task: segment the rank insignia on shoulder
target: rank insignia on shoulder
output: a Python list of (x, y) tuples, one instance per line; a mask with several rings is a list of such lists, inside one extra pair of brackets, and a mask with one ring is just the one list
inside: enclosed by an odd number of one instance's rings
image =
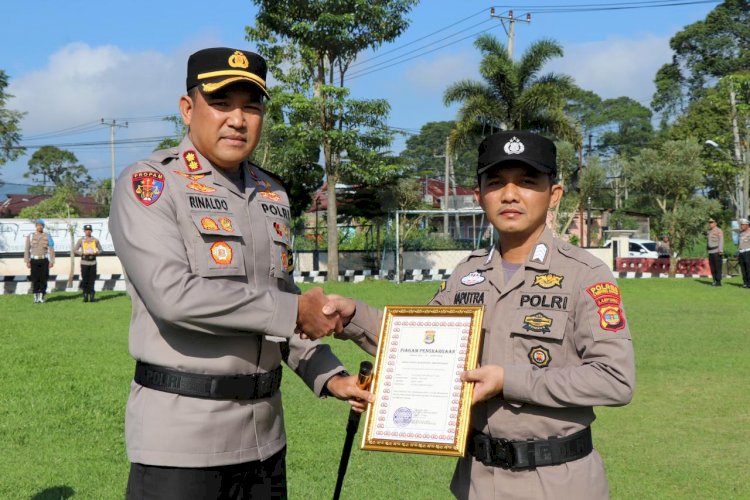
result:
[(183, 153), (183, 157), (188, 171), (193, 172), (198, 171), (202, 169), (196, 152), (192, 150), (187, 150)]
[(548, 333), (553, 323), (552, 317), (550, 318), (541, 313), (535, 313), (537, 314), (529, 315), (525, 316), (523, 321), (524, 323), (523, 329), (539, 333)]
[(535, 247), (533, 254), (530, 261), (541, 263), (539, 264), (544, 264), (548, 251), (547, 246), (542, 243), (538, 243)]
[(231, 246), (227, 242), (223, 241), (217, 241), (211, 245), (210, 250), (212, 259), (219, 265), (227, 265), (231, 264), (233, 257), (233, 252)]
[(461, 283), (467, 286), (472, 286), (484, 282), (486, 278), (478, 271), (475, 271), (468, 274), (461, 278)]
[(158, 172), (145, 171), (133, 173), (131, 178), (133, 190), (139, 202), (146, 206), (150, 206), (159, 199), (163, 191), (165, 183), (164, 175)]
[(532, 347), (528, 354), (531, 363), (538, 367), (542, 368), (548, 366), (551, 360), (550, 352), (545, 348), (541, 346)]
[(534, 277), (534, 280), (531, 286), (537, 286), (544, 289), (549, 289), (555, 287), (562, 288), (562, 282), (565, 277), (549, 273), (544, 274), (539, 274)]
[(217, 231), (219, 230), (219, 226), (217, 224), (212, 218), (208, 217), (203, 217), (201, 220), (201, 226), (205, 229), (209, 231)]

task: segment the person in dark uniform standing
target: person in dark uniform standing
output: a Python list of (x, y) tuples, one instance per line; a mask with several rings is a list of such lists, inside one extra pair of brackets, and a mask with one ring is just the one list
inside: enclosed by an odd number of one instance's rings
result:
[[(493, 134), (480, 143), (475, 198), (500, 236), (497, 245), (474, 252), (457, 266), (449, 280), (440, 286), (431, 305), (480, 304), (485, 305), (480, 367), (460, 374), (463, 381), (475, 383), (468, 456), (459, 459), (450, 489), (460, 499), (540, 498), (581, 499), (607, 499), (608, 485), (601, 457), (593, 446), (591, 425), (595, 418), (594, 405), (621, 406), (631, 401), (635, 382), (634, 352), (619, 289), (608, 266), (588, 252), (554, 237), (545, 223), (549, 209), (559, 203), (563, 190), (556, 182), (556, 150), (553, 142), (539, 135), (519, 130)], [(369, 352), (374, 353), (382, 314), (363, 303), (333, 296), (323, 311), (339, 311), (346, 326), (341, 338), (350, 339)]]
[(80, 267), (81, 271), (81, 287), (83, 290), (83, 302), (95, 302), (95, 284), (97, 269), (97, 255), (102, 252), (102, 248), (98, 239), (92, 236), (92, 225), (86, 224), (83, 228), (85, 236), (77, 240), (73, 252), (81, 257)]
[(131, 465), (126, 494), (128, 499), (286, 498), (285, 435), (280, 388), (283, 360), (319, 396), (331, 395), (342, 399), (367, 398), (369, 393), (356, 388), (356, 376), (349, 376), (328, 346), (313, 339), (342, 330), (340, 317), (321, 313), (327, 299), (318, 287), (301, 295), (293, 280), (289, 199), (279, 179), (246, 160), (259, 141), (267, 96), (265, 60), (255, 53), (229, 48), (210, 48), (191, 54), (187, 66), (186, 94), (179, 99), (179, 110), (189, 132), (177, 148), (154, 152), (151, 157), (126, 168), (117, 182), (110, 215), (110, 229), (115, 249), (125, 271), (133, 307), (128, 347), (137, 364), (126, 409), (125, 430), (127, 452)]
[(47, 282), (49, 278), (49, 271), (54, 265), (55, 260), (54, 245), (54, 241), (49, 233), (45, 232), (45, 221), (42, 219), (37, 219), (35, 226), (36, 231), (28, 235), (25, 242), (24, 258), (26, 265), (30, 270), (30, 274), (34, 296), (34, 303), (44, 303), (47, 287)]
[(738, 256), (743, 282), (742, 288), (750, 288), (750, 221), (744, 218), (739, 220), (740, 230), (739, 237)]
[(709, 218), (709, 230), (707, 234), (707, 248), (709, 263), (713, 281), (711, 286), (721, 286), (724, 239), (723, 232), (719, 227), (715, 219)]

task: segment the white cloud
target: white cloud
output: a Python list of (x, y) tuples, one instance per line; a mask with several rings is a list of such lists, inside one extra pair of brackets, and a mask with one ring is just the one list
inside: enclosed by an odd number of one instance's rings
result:
[(11, 108), (27, 112), (22, 125), (25, 134), (30, 135), (57, 130), (104, 118), (121, 117), (152, 116), (176, 112), (177, 100), (184, 86), (184, 56), (154, 52), (126, 53), (117, 47), (110, 45), (95, 47), (76, 42), (66, 46), (51, 55), (46, 66), (12, 81), (8, 92), (16, 97), (10, 103)]
[(565, 57), (552, 60), (544, 69), (543, 73), (551, 71), (568, 74), (573, 77), (578, 85), (584, 89), (593, 91), (603, 98), (612, 98), (627, 96), (645, 105), (649, 103), (655, 90), (653, 81), (657, 71), (662, 65), (671, 61), (672, 51), (669, 46), (669, 36), (660, 37), (649, 35), (634, 39), (614, 38), (581, 44), (569, 44), (564, 47)]
[(404, 74), (405, 82), (412, 87), (410, 90), (417, 93), (439, 93), (441, 99), (444, 91), (451, 84), (462, 79), (479, 79), (478, 69), (479, 61), (476, 51), (467, 51), (459, 53), (448, 54), (428, 61), (421, 61), (412, 65)]

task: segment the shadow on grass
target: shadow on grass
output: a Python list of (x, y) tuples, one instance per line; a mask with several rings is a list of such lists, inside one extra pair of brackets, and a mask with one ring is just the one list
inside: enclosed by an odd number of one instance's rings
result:
[(74, 489), (68, 486), (56, 486), (54, 487), (47, 488), (37, 493), (31, 497), (31, 500), (61, 500), (68, 499), (73, 497), (75, 493)]
[[(46, 297), (44, 302), (83, 301), (83, 296), (82, 292), (77, 292), (73, 293), (53, 294)], [(122, 297), (127, 295), (127, 293), (122, 291), (113, 292), (109, 291), (97, 292), (95, 296), (95, 302), (101, 302)]]

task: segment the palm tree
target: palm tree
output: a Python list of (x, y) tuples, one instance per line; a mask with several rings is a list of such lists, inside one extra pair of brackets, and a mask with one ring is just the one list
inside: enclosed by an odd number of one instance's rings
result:
[(459, 81), (448, 87), (444, 95), (444, 104), (449, 105), (456, 102), (462, 103), (455, 129), (451, 132), (450, 143), (453, 149), (466, 143), (467, 139), (479, 135), (483, 136), (500, 130), (513, 129), (525, 129), (548, 133), (559, 139), (565, 139), (577, 145), (582, 140), (575, 124), (563, 111), (566, 100), (577, 88), (570, 76), (553, 74), (539, 75), (541, 69), (548, 60), (563, 55), (562, 46), (551, 40), (539, 40), (529, 47), (518, 62), (513, 61), (507, 53), (505, 46), (492, 35), (482, 35), (475, 42), (475, 46), (484, 54), (479, 69), (484, 82), (469, 80)]

